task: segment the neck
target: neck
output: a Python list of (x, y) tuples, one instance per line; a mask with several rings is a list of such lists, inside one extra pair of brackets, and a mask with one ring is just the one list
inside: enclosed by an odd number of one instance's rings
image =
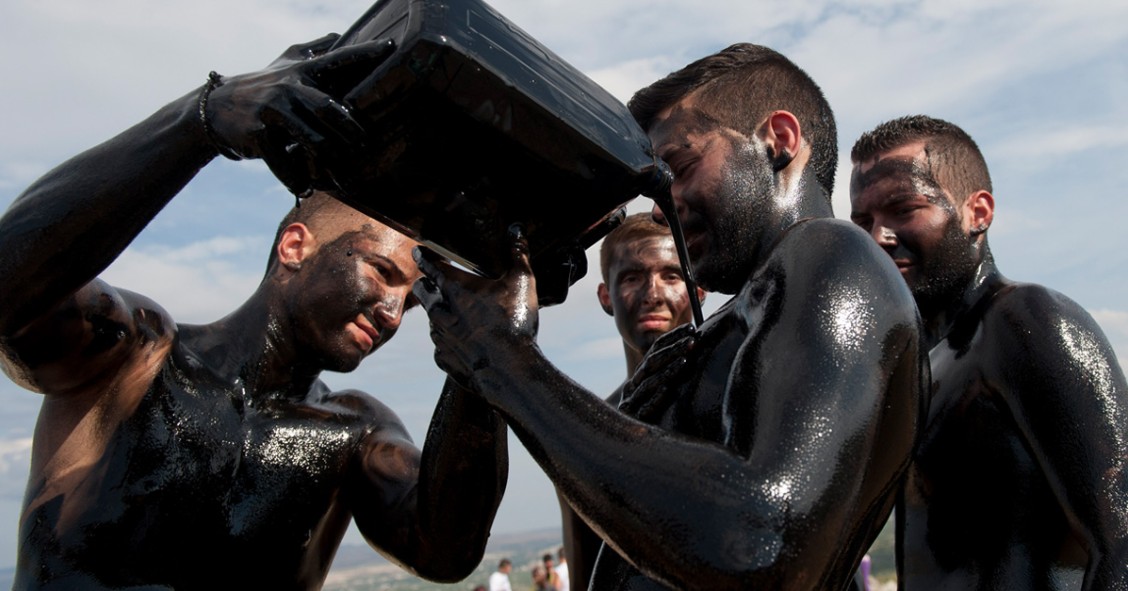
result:
[(778, 193), (774, 201), (775, 217), (779, 221), (778, 232), (773, 234), (766, 232), (759, 238), (759, 251), (762, 259), (767, 255), (783, 233), (801, 220), (813, 218), (834, 218), (833, 212), (828, 194), (817, 181), (809, 169), (804, 168), (800, 175), (789, 175), (783, 174), (778, 177)]
[(188, 333), (197, 351), (207, 365), (223, 377), (241, 388), (249, 402), (278, 398), (300, 399), (305, 397), (320, 374), (320, 370), (300, 361), (297, 344), (274, 285), (275, 279), (269, 277), (240, 308), (217, 322), (193, 329)]
[(645, 354), (645, 352), (634, 349), (624, 341), (623, 344), (627, 368), (627, 379), (634, 375)]
[(929, 309), (922, 307), (921, 312), (927, 344), (930, 349), (949, 336), (956, 324), (985, 297), (994, 292), (999, 284), (1006, 280), (998, 271), (989, 248), (984, 244), (983, 249), (984, 255), (973, 276), (967, 281), (958, 297), (950, 299), (947, 304)]

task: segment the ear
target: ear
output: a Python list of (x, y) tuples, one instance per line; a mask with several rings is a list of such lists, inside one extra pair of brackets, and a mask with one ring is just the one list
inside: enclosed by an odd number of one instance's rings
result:
[(613, 316), (613, 309), (608, 289), (605, 283), (599, 283), (597, 290), (598, 299), (602, 308), (608, 315)]
[(698, 287), (696, 289), (699, 304), (705, 302), (707, 292), (705, 292), (702, 288)]
[(771, 151), (775, 171), (783, 170), (798, 154), (802, 143), (801, 128), (798, 120), (791, 112), (779, 110), (770, 113), (761, 128), (761, 138), (768, 146)]
[(316, 242), (310, 229), (302, 223), (293, 223), (282, 231), (277, 247), (278, 260), (281, 265), (291, 271), (297, 271), (300, 267), (302, 262), (315, 250)]
[(964, 211), (970, 235), (974, 236), (985, 233), (990, 226), (993, 220), (994, 200), (992, 194), (986, 191), (980, 190), (967, 197), (964, 206)]

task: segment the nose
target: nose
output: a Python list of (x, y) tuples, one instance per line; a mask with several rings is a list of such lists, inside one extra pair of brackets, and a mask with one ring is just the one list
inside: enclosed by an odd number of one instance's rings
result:
[(897, 246), (897, 240), (896, 233), (890, 228), (876, 221), (871, 228), (870, 233), (874, 240), (881, 246), (888, 249)]
[(383, 329), (393, 331), (398, 329), (402, 321), (404, 310), (404, 303), (409, 292), (400, 290), (385, 292), (385, 297), (374, 306), (373, 313), (374, 317)]
[(662, 279), (660, 275), (654, 274), (649, 277), (646, 288), (643, 294), (643, 301), (647, 304), (654, 304), (661, 301), (660, 293), (662, 287), (661, 283)]

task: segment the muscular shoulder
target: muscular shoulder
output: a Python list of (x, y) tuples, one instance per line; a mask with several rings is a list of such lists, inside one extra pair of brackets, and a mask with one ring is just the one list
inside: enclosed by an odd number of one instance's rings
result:
[(1008, 363), (1041, 371), (1067, 371), (1071, 368), (1113, 362), (1114, 356), (1105, 336), (1093, 317), (1072, 299), (1052, 289), (1036, 284), (1013, 283), (1001, 288), (983, 314), (984, 334), (993, 341), (992, 345), (1009, 352), (1011, 357)]
[(42, 317), (30, 323), (4, 343), (5, 369), (16, 382), (32, 390), (47, 394), (65, 394), (112, 389), (112, 383), (128, 374), (142, 373), (163, 363), (176, 333), (176, 326), (167, 312), (153, 301), (136, 293), (117, 289), (99, 280), (93, 280)]
[(382, 432), (396, 436), (406, 436), (406, 429), (397, 414), (389, 407), (368, 393), (359, 390), (351, 389), (331, 391), (322, 383), (318, 381), (319, 392), (315, 392), (311, 395), (320, 404), (330, 405), (336, 407), (342, 411), (353, 415), (355, 419), (365, 423), (369, 434)]
[(814, 312), (820, 309), (837, 315), (843, 307), (852, 308), (861, 303), (880, 305), (880, 315), (887, 319), (916, 322), (916, 308), (910, 292), (886, 253), (879, 248), (870, 237), (851, 223), (831, 218), (820, 218), (798, 223), (787, 231), (770, 255), (766, 269), (780, 268), (785, 276), (788, 299)]

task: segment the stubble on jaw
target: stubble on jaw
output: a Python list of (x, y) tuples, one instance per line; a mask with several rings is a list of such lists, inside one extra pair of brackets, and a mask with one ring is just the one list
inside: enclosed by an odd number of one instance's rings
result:
[(712, 218), (709, 222), (710, 248), (695, 265), (695, 275), (700, 285), (707, 290), (725, 293), (737, 293), (751, 274), (763, 253), (757, 251), (763, 232), (770, 230), (764, 224), (778, 184), (773, 172), (771, 159), (762, 140), (732, 132), (721, 136), (728, 142), (729, 154), (720, 173), (720, 180), (711, 198), (714, 205)]

